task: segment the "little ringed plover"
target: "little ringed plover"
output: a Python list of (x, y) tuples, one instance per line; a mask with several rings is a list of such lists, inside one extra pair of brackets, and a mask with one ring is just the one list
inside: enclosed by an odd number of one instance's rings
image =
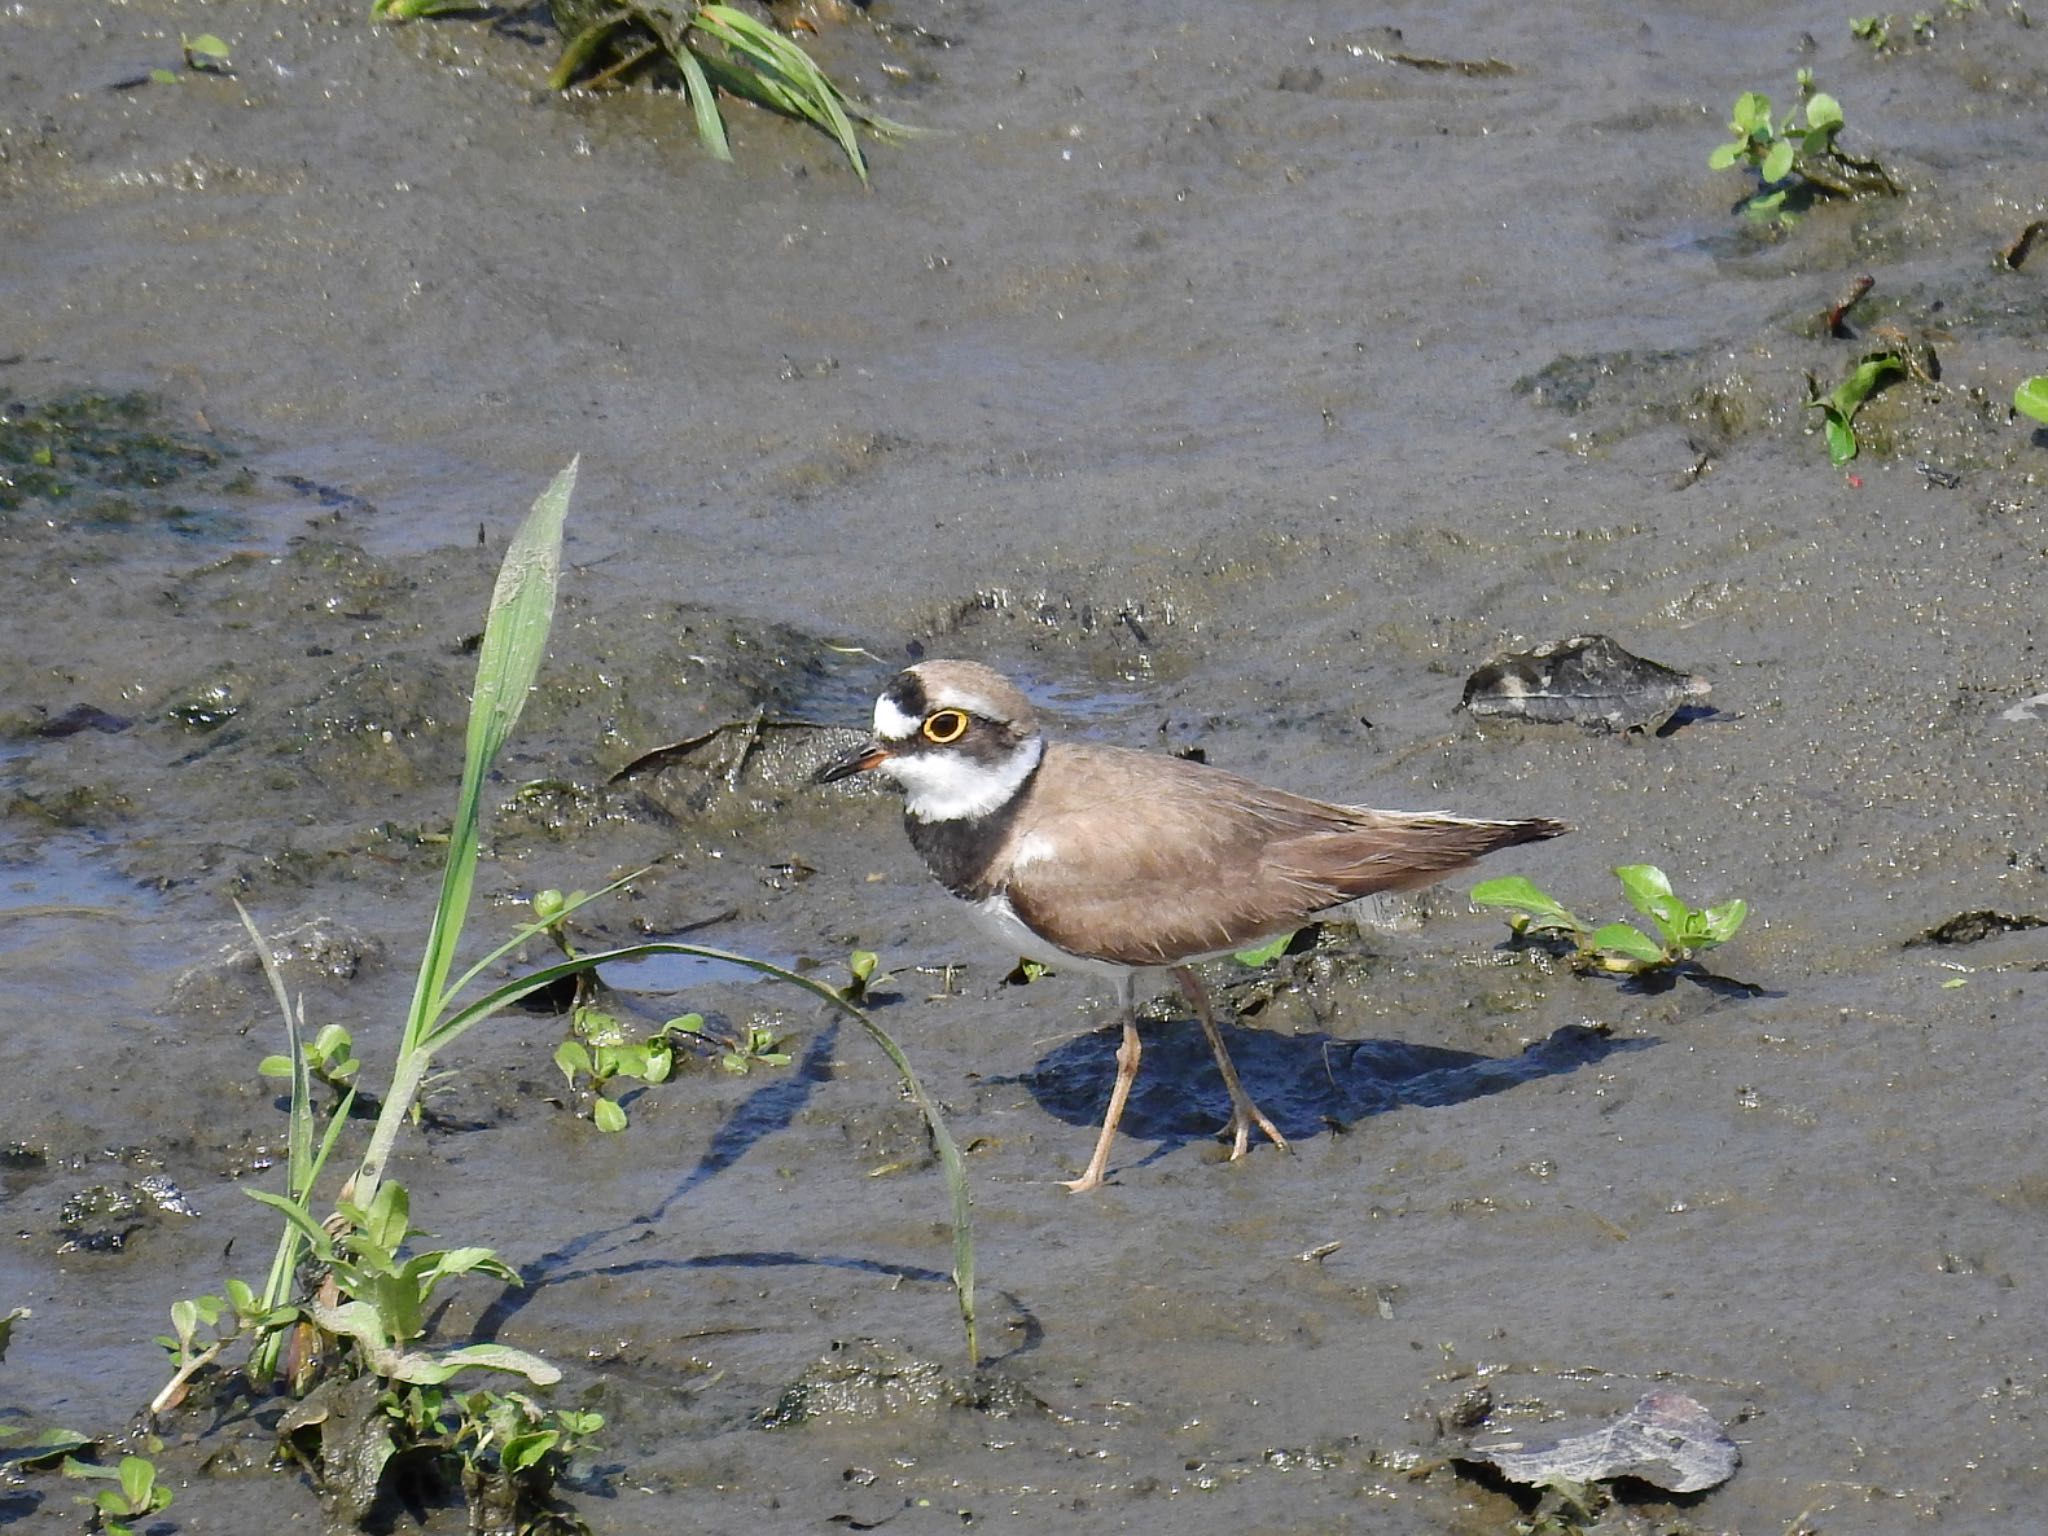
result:
[(1232, 952), (1296, 928), (1323, 910), (1371, 893), (1424, 887), (1503, 847), (1551, 838), (1570, 829), (1550, 819), (1494, 820), (1336, 805), (1288, 793), (1191, 760), (1113, 747), (1046, 740), (1028, 700), (1006, 678), (979, 663), (937, 659), (908, 668), (892, 680), (874, 705), (874, 738), (819, 770), (820, 784), (875, 770), (904, 789), (907, 835), (937, 880), (974, 910), (1012, 952), (1105, 975), (1114, 985), (1124, 1033), (1108, 1109), (1088, 1168), (1066, 1187), (1080, 1192), (1100, 1186), (1141, 1055), (1134, 1006), (1135, 976), (1144, 968), (1170, 968), (1198, 1015), (1231, 1100), (1232, 1159), (1245, 1155), (1253, 1125), (1284, 1149), (1287, 1141), (1244, 1090), (1191, 962)]

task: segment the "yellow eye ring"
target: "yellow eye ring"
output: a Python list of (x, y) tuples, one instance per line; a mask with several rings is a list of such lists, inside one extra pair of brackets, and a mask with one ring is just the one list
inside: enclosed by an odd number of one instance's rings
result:
[(970, 723), (967, 714), (957, 709), (942, 709), (927, 716), (923, 723), (922, 734), (928, 742), (937, 745), (949, 745), (959, 740), (967, 731)]

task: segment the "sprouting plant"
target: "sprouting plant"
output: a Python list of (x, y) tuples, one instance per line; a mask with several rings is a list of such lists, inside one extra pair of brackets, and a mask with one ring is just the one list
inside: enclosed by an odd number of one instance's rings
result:
[(1510, 929), (1517, 938), (1533, 935), (1557, 937), (1571, 945), (1571, 962), (1576, 968), (1633, 975), (1676, 966), (1732, 938), (1747, 916), (1747, 903), (1738, 898), (1701, 909), (1692, 908), (1675, 895), (1664, 872), (1651, 864), (1617, 866), (1614, 872), (1637, 911), (1652, 921), (1657, 937), (1626, 921), (1591, 927), (1531, 881), (1519, 876), (1485, 881), (1474, 887), (1469, 898), (1475, 906), (1506, 909)]
[(887, 984), (891, 979), (890, 973), (879, 970), (879, 956), (875, 951), (856, 949), (850, 952), (848, 959), (849, 980), (842, 993), (851, 1001), (860, 1002), (866, 999), (874, 989)]
[(1808, 374), (1809, 399), (1806, 406), (1823, 412), (1823, 425), (1831, 463), (1838, 467), (1854, 459), (1860, 449), (1852, 424), (1859, 408), (1886, 383), (1908, 374), (1909, 368), (1898, 352), (1889, 350), (1866, 355), (1851, 371), (1847, 379), (1823, 396), (1818, 379)]
[(634, 1035), (623, 1018), (592, 1003), (581, 1003), (572, 1008), (572, 1035), (557, 1046), (553, 1059), (574, 1091), (580, 1077), (587, 1080), (592, 1099), (592, 1118), (598, 1129), (612, 1134), (627, 1128), (625, 1107), (606, 1095), (606, 1087), (615, 1078), (633, 1079), (652, 1086), (667, 1081), (674, 1071), (675, 1035), (694, 1036), (702, 1033), (704, 1020), (695, 1012), (667, 1020), (652, 1034)]
[(1746, 214), (1755, 219), (1785, 223), (1794, 217), (1786, 202), (1794, 187), (1793, 177), (1809, 191), (1849, 197), (1879, 191), (1896, 195), (1899, 187), (1878, 162), (1849, 155), (1836, 142), (1845, 125), (1842, 108), (1834, 96), (1812, 89), (1811, 71), (1800, 71), (1801, 101), (1776, 122), (1770, 97), (1758, 92), (1744, 92), (1735, 102), (1729, 126), (1734, 137), (1711, 152), (1708, 164), (1717, 171), (1744, 165), (1755, 171), (1761, 186), (1741, 204)]
[[(339, 1099), (353, 1087), (351, 1080), (362, 1065), (354, 1054), (352, 1036), (347, 1029), (337, 1024), (329, 1024), (322, 1027), (312, 1040), (305, 1045), (305, 1063), (311, 1078), (329, 1089)], [(268, 1078), (291, 1079), (295, 1065), (289, 1056), (279, 1054), (263, 1058), (258, 1067), (259, 1074)]]
[(187, 68), (197, 72), (227, 74), (233, 73), (229, 46), (217, 34), (203, 33), (195, 37), (181, 37), (182, 54)]
[(62, 1464), (63, 1476), (80, 1479), (103, 1480), (113, 1484), (93, 1495), (78, 1495), (78, 1502), (90, 1505), (97, 1528), (114, 1536), (133, 1536), (134, 1528), (126, 1522), (157, 1513), (172, 1504), (173, 1490), (158, 1481), (155, 1464), (143, 1456), (127, 1455), (114, 1467), (106, 1467), (66, 1457)]
[(1874, 52), (1883, 52), (1892, 45), (1891, 29), (1895, 18), (1889, 15), (1873, 15), (1849, 20), (1849, 25), (1852, 35), (1869, 45)]
[(2048, 375), (2036, 375), (2023, 380), (2016, 389), (2014, 399), (2014, 408), (2021, 414), (2038, 423), (2048, 426)]

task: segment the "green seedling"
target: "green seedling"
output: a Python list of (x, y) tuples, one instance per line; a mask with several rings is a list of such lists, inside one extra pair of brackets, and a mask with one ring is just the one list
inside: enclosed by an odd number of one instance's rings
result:
[(559, 1044), (553, 1058), (574, 1092), (584, 1078), (593, 1097), (592, 1118), (598, 1129), (612, 1134), (626, 1129), (627, 1117), (623, 1106), (605, 1095), (606, 1088), (614, 1078), (627, 1078), (654, 1085), (667, 1081), (674, 1071), (675, 1043), (671, 1036), (699, 1036), (704, 1032), (702, 1016), (693, 1013), (668, 1020), (656, 1032), (635, 1038), (623, 1018), (587, 1003), (571, 1009), (573, 1035)]
[(32, 1312), (27, 1308), (15, 1307), (0, 1315), (0, 1361), (4, 1361), (10, 1343), (14, 1322), (32, 1317)]
[(104, 1480), (114, 1484), (92, 1495), (79, 1495), (77, 1502), (91, 1505), (97, 1528), (114, 1536), (133, 1536), (134, 1528), (126, 1522), (155, 1514), (172, 1504), (173, 1490), (158, 1481), (156, 1467), (146, 1457), (125, 1455), (116, 1467), (104, 1467), (67, 1457), (62, 1466), (64, 1476), (79, 1479)]
[(783, 116), (809, 122), (832, 137), (861, 181), (867, 181), (867, 168), (855, 130), (856, 123), (883, 139), (903, 139), (917, 131), (852, 102), (799, 45), (748, 13), (726, 4), (665, 0), (550, 0), (551, 13), (568, 41), (548, 80), (551, 89), (591, 88), (618, 83), (657, 65), (672, 68), (681, 78), (701, 144), (720, 160), (732, 159), (718, 94), (744, 99)]
[(1874, 52), (1883, 52), (1892, 46), (1891, 29), (1895, 19), (1890, 15), (1880, 16), (1873, 15), (1849, 20), (1849, 27), (1853, 36), (1869, 45)]
[(849, 981), (843, 992), (849, 1001), (858, 1003), (868, 999), (873, 990), (888, 983), (892, 979), (890, 973), (879, 970), (879, 955), (873, 951), (857, 949), (850, 952), (848, 959)]
[[(306, 1046), (306, 1067), (312, 1079), (322, 1084), (339, 1098), (345, 1096), (353, 1086), (351, 1080), (362, 1065), (353, 1052), (352, 1036), (346, 1028), (335, 1024), (324, 1026)], [(295, 1064), (289, 1055), (273, 1055), (264, 1058), (258, 1065), (259, 1074), (268, 1078), (291, 1079)]]
[(1527, 878), (1511, 877), (1480, 882), (1469, 895), (1474, 906), (1506, 909), (1509, 927), (1516, 938), (1549, 937), (1569, 943), (1574, 968), (1631, 975), (1675, 967), (1732, 938), (1747, 916), (1747, 904), (1739, 898), (1702, 909), (1693, 909), (1674, 894), (1667, 877), (1656, 865), (1640, 864), (1617, 867), (1614, 871), (1632, 905), (1654, 925), (1656, 937), (1625, 921), (1591, 927)]
[(2042, 425), (2048, 425), (2048, 375), (2029, 377), (2022, 381), (2015, 391), (2014, 407), (2017, 412)]
[(754, 1023), (747, 1026), (745, 1034), (734, 1047), (723, 1052), (720, 1058), (721, 1067), (736, 1074), (745, 1075), (757, 1065), (778, 1067), (788, 1065), (792, 1058), (786, 1049), (789, 1042), (786, 1037), (778, 1037), (770, 1026)]
[(1822, 411), (1824, 432), (1832, 465), (1839, 467), (1855, 459), (1860, 448), (1852, 425), (1856, 414), (1863, 404), (1887, 383), (1910, 372), (1905, 361), (1895, 350), (1867, 354), (1851, 371), (1847, 379), (1826, 395), (1821, 394), (1818, 380), (1808, 374), (1809, 399), (1806, 407)]
[(183, 58), (187, 68), (194, 71), (207, 73), (228, 74), (233, 72), (229, 47), (219, 36), (209, 33), (203, 33), (196, 37), (181, 37)]
[(1711, 152), (1708, 164), (1714, 171), (1746, 166), (1755, 172), (1761, 185), (1741, 206), (1752, 219), (1785, 224), (1796, 217), (1786, 203), (1794, 190), (1849, 197), (1875, 192), (1897, 194), (1898, 186), (1878, 162), (1849, 155), (1836, 142), (1846, 123), (1841, 105), (1832, 95), (1813, 90), (1810, 71), (1800, 71), (1801, 101), (1775, 123), (1771, 98), (1759, 92), (1746, 92), (1736, 99), (1729, 126), (1734, 137)]

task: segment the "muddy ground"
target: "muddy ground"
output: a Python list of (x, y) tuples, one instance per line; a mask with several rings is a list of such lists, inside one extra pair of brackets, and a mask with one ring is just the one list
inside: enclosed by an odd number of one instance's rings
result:
[[(881, 1010), (971, 1148), (990, 1365), (968, 1378), (948, 1289), (943, 1189), (885, 1060), (801, 999), (709, 966), (648, 975), (645, 1007), (789, 1035), (789, 1067), (693, 1071), (634, 1098), (620, 1137), (580, 1119), (549, 1059), (561, 1021), (522, 1013), (470, 1035), (401, 1166), (421, 1222), (449, 1242), (495, 1244), (530, 1284), (465, 1283), (436, 1329), (543, 1351), (611, 1421), (571, 1500), (604, 1533), (826, 1528), (1505, 1532), (1526, 1506), (1447, 1466), (1446, 1414), (1482, 1383), (1509, 1433), (1573, 1430), (1662, 1383), (1697, 1396), (1742, 1442), (1743, 1469), (1716, 1493), (1610, 1512), (1604, 1530), (2031, 1531), (2043, 1498), (2048, 1260), (2040, 930), (1913, 944), (1956, 913), (2048, 914), (2040, 720), (2005, 713), (2044, 690), (2045, 441), (2005, 405), (2044, 361), (2048, 252), (2006, 270), (1992, 257), (2041, 216), (2048, 17), (1950, 8), (1878, 53), (1825, 8), (1580, 5), (1018, 7), (911, 0), (815, 40), (826, 63), (929, 138), (876, 150), (866, 191), (816, 133), (736, 110), (732, 167), (708, 160), (674, 99), (546, 100), (550, 32), (534, 14), (386, 28), (361, 0), (22, 0), (0, 19), (0, 326), (8, 667), (0, 671), (1, 1307), (30, 1306), (0, 1369), (0, 1423), (118, 1433), (162, 1382), (166, 1308), (263, 1266), (282, 1117), (256, 1066), (279, 1032), (229, 898), (287, 937), (310, 1018), (348, 1024), (379, 1087), (437, 882), (476, 631), (505, 533), (555, 468), (584, 455), (552, 659), (502, 772), (472, 942), (504, 933), (525, 896), (664, 862), (585, 926), (589, 940), (681, 933), (836, 975), (850, 947), (877, 948), (896, 977)], [(1111, 1188), (1070, 1197), (1110, 1075), (1111, 1019), (1082, 976), (1022, 986), (926, 885), (885, 801), (802, 787), (828, 736), (798, 727), (612, 785), (640, 753), (736, 719), (855, 724), (895, 666), (934, 653), (983, 657), (1011, 671), (1075, 735), (1184, 750), (1339, 799), (1570, 819), (1576, 836), (1495, 859), (1602, 919), (1624, 915), (1609, 866), (1650, 859), (1698, 898), (1746, 897), (1754, 916), (1702, 981), (1653, 992), (1570, 974), (1443, 889), (1390, 928), (1342, 929), (1235, 988), (1238, 1062), (1298, 1147), (1225, 1164), (1208, 1138), (1226, 1106), (1194, 1026), (1164, 1007)], [(1497, 650), (1585, 631), (1712, 679), (1711, 712), (1658, 736), (1478, 724), (1454, 711), (1465, 675)], [(1732, 211), (1745, 183), (1705, 165), (1740, 90), (1791, 100), (1805, 66), (1910, 189), (1766, 230)], [(261, 1414), (170, 1420), (178, 1531), (316, 1528), (316, 1494), (264, 1463)], [(1893, 384), (1860, 417), (1864, 456), (1830, 468), (1804, 375), (1839, 381), (1887, 324), (1936, 352), (1940, 377)], [(830, 1359), (899, 1384), (889, 1399), (764, 1421)], [(67, 1529), (73, 1486), (39, 1474), (0, 1486), (0, 1523)], [(231, 44), (235, 75), (150, 81), (201, 30)], [(1819, 316), (1862, 273), (1877, 282), (1838, 338)]]

